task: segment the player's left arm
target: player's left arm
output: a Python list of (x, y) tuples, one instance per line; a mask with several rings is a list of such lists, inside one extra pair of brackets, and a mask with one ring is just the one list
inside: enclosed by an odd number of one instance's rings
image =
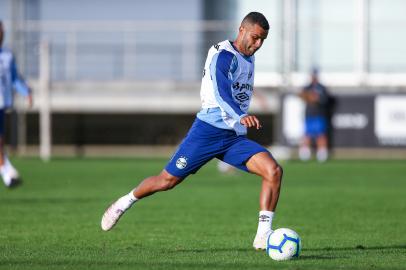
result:
[(27, 98), (29, 105), (29, 107), (31, 107), (33, 102), (31, 89), (29, 87), (21, 76), (18, 72), (15, 60), (13, 57), (11, 64), (10, 69), (11, 67), (11, 77), (14, 88), (16, 91)]

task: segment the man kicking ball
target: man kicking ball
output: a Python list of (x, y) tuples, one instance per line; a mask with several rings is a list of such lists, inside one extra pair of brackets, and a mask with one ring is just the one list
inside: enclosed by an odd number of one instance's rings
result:
[(216, 158), (242, 170), (258, 175), (262, 178), (259, 207), (259, 222), (257, 231), (253, 244), (254, 249), (265, 249), (267, 236), (272, 232), (272, 221), (279, 197), (282, 175), (282, 168), (275, 160), (267, 149), (246, 137), (247, 128), (261, 129), (261, 124), (256, 116), (247, 114), (253, 91), (254, 73), (254, 54), (262, 45), (268, 34), (269, 26), (267, 19), (259, 12), (251, 12), (243, 20), (239, 28), (239, 32), (235, 41), (226, 40), (210, 47), (204, 69), (201, 87), (201, 95), (202, 107), (188, 133), (166, 166), (160, 174), (146, 178), (133, 190), (116, 201), (106, 210), (102, 218), (101, 225), (102, 229), (107, 231), (113, 228), (123, 214), (137, 201), (160, 191), (168, 190), (179, 184), (188, 176), (195, 173), (205, 164), (212, 159)]

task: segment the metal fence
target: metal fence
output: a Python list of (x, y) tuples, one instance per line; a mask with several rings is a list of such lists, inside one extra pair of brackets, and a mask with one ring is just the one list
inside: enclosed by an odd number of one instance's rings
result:
[[(51, 113), (59, 110), (84, 112), (115, 111), (137, 112), (142, 111), (162, 111), (169, 108), (173, 112), (180, 112), (186, 107), (190, 112), (198, 108), (198, 92), (202, 66), (208, 49), (215, 41), (234, 38), (238, 27), (235, 23), (219, 21), (128, 22), (122, 21), (111, 22), (99, 21), (88, 22), (72, 21), (67, 22), (55, 21), (26, 21), (23, 23), (14, 25), (12, 46), (16, 51), (21, 70), (30, 80), (36, 95), (36, 101), (34, 109), (40, 113), (41, 153), (44, 159), (49, 158), (51, 150)], [(307, 63), (299, 66), (300, 43), (296, 36), (303, 31), (297, 28), (292, 20), (284, 19), (273, 24), (277, 36), (271, 36), (256, 56), (257, 71), (255, 85), (263, 87), (292, 90), (297, 89), (307, 81), (307, 71), (304, 67), (310, 67), (311, 59)], [(356, 36), (360, 35), (354, 45), (354, 65), (347, 70), (322, 70), (321, 79), (329, 86), (355, 87), (356, 91), (370, 90), (369, 86), (380, 86), (379, 91), (392, 91), (395, 86), (397, 91), (406, 91), (406, 71), (401, 69), (391, 72), (372, 72), (368, 64), (371, 57), (370, 40), (365, 33), (369, 31), (361, 19), (353, 30)], [(341, 44), (332, 44), (331, 53), (340, 49)], [(272, 112), (276, 112), (278, 104), (273, 102)], [(137, 96), (128, 102), (133, 92), (137, 92)], [(294, 16), (287, 11), (286, 17)], [(339, 24), (334, 26), (338, 28), (344, 26)], [(189, 99), (191, 91), (195, 95)], [(186, 87), (190, 91), (183, 91)], [(120, 88), (125, 89), (119, 93)]]
[[(42, 41), (49, 42), (50, 49), (51, 81), (158, 81), (199, 82), (203, 63), (208, 49), (214, 42), (235, 38), (238, 27), (235, 23), (220, 21), (181, 21), (165, 22), (155, 21), (135, 22), (117, 21), (113, 22), (99, 21), (86, 22), (76, 21), (26, 21), (15, 25), (12, 44), (16, 50), (20, 67), (25, 75), (34, 80), (39, 80), (39, 48)], [(257, 54), (256, 61), (257, 66), (256, 79), (256, 86), (274, 87), (299, 86), (306, 82), (308, 72), (313, 65), (325, 66), (320, 75), (326, 84), (341, 86), (406, 86), (406, 63), (402, 63), (404, 52), (399, 48), (390, 51), (391, 57), (398, 59), (391, 66), (389, 61), (370, 49), (377, 47), (375, 40), (375, 31), (365, 26), (365, 22), (361, 19), (353, 24), (333, 22), (321, 25), (315, 25), (310, 22), (301, 22), (300, 26), (293, 20), (275, 21), (272, 26), (269, 39)], [(338, 37), (342, 31), (348, 33), (336, 42), (321, 41), (313, 38), (312, 30), (322, 36), (330, 28)], [(399, 23), (390, 28), (392, 33), (401, 32), (403, 23)], [(320, 48), (320, 54), (315, 56), (315, 48)], [(399, 43), (404, 40), (399, 36)], [(350, 36), (357, 37), (346, 40)], [(390, 53), (385, 49), (385, 55)]]

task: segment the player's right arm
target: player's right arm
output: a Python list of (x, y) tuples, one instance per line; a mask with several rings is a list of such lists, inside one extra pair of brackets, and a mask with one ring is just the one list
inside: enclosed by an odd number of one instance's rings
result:
[(210, 73), (212, 80), (213, 88), (217, 102), (223, 111), (224, 111), (234, 119), (240, 122), (243, 117), (248, 115), (242, 111), (237, 103), (233, 100), (232, 93), (232, 82), (231, 77), (233, 73), (237, 67), (237, 61), (233, 53), (223, 50), (218, 53), (214, 55), (210, 65)]
[(259, 121), (256, 116), (249, 115), (241, 110), (239, 106), (233, 99), (231, 90), (232, 86), (232, 82), (231, 78), (233, 73), (236, 69), (238, 64), (237, 60), (234, 54), (225, 50), (222, 50), (213, 57), (210, 67), (210, 73), (213, 83), (213, 88), (215, 92), (215, 96), (218, 103), (221, 108), (229, 115), (240, 123), (248, 128), (253, 127), (258, 129), (262, 127)]

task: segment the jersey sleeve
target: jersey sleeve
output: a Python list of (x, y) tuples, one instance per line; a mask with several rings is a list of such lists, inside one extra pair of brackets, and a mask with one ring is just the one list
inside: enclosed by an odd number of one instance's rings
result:
[(18, 73), (15, 61), (15, 60), (13, 57), (10, 68), (11, 74), (12, 83), (17, 92), (25, 96), (27, 96), (30, 94), (30, 90), (28, 86)]
[(237, 64), (235, 56), (230, 52), (222, 50), (213, 57), (210, 67), (210, 72), (211, 76), (216, 99), (220, 107), (228, 114), (234, 119), (240, 122), (241, 118), (248, 115), (242, 111), (237, 103), (233, 100), (232, 93), (232, 79), (231, 81), (232, 74), (235, 69)]

